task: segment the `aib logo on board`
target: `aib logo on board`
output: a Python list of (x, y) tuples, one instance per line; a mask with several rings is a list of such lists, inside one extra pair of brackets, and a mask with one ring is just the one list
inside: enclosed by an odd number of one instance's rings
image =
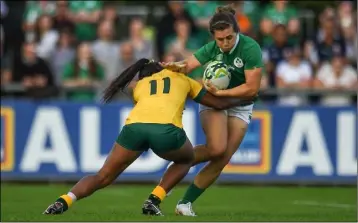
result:
[(8, 171), (12, 171), (14, 167), (14, 116), (14, 112), (12, 108), (8, 107), (1, 107), (1, 136), (0, 140), (1, 152), (1, 171), (3, 172)]

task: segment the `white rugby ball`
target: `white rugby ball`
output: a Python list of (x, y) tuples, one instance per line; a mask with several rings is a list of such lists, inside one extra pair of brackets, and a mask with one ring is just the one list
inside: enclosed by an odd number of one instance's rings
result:
[(210, 80), (212, 84), (220, 90), (222, 90), (226, 89), (229, 85), (231, 77), (231, 75), (226, 64), (220, 61), (211, 61), (207, 66), (204, 72), (203, 78), (204, 84), (206, 80)]

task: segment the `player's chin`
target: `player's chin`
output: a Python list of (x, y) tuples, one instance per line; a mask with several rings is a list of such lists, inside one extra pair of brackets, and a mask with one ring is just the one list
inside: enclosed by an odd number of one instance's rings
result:
[(221, 49), (223, 50), (222, 51), (226, 53), (230, 51), (232, 49), (229, 47), (225, 47)]

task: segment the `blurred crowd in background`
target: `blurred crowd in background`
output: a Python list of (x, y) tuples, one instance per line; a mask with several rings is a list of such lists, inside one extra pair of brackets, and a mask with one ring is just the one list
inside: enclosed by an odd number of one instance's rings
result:
[[(261, 45), (265, 64), (261, 87), (263, 92), (267, 89), (289, 89), (294, 92), (281, 95), (272, 95), (262, 98), (261, 103), (277, 103), (291, 105), (302, 105), (316, 103), (335, 106), (353, 104), (356, 98), (350, 94), (305, 95), (295, 93), (297, 89), (302, 91), (327, 89), (339, 92), (358, 89), (357, 70), (357, 50), (358, 46), (357, 25), (357, 7), (353, 1), (326, 1), (318, 2), (319, 6), (313, 9), (294, 1), (177, 1), (144, 3), (123, 1), (5, 1), (1, 0), (1, 97), (52, 98), (60, 98), (75, 101), (96, 101), (104, 86), (123, 70), (140, 58), (151, 58), (162, 61), (178, 61), (188, 56), (212, 39), (208, 31), (209, 20), (219, 5), (233, 4), (236, 9), (236, 17), (240, 28), (240, 32), (253, 38)], [(198, 68), (191, 73), (190, 78), (201, 79), (204, 68)]]

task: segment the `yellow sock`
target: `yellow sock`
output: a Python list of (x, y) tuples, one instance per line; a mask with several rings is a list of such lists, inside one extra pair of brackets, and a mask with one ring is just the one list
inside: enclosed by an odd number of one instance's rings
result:
[(162, 201), (164, 200), (162, 199), (164, 199), (166, 195), (166, 191), (160, 186), (157, 186), (152, 192), (152, 194), (156, 196)]
[(68, 195), (66, 194), (59, 197), (66, 201), (68, 207), (70, 207), (72, 205), (73, 201), (71, 197)]

